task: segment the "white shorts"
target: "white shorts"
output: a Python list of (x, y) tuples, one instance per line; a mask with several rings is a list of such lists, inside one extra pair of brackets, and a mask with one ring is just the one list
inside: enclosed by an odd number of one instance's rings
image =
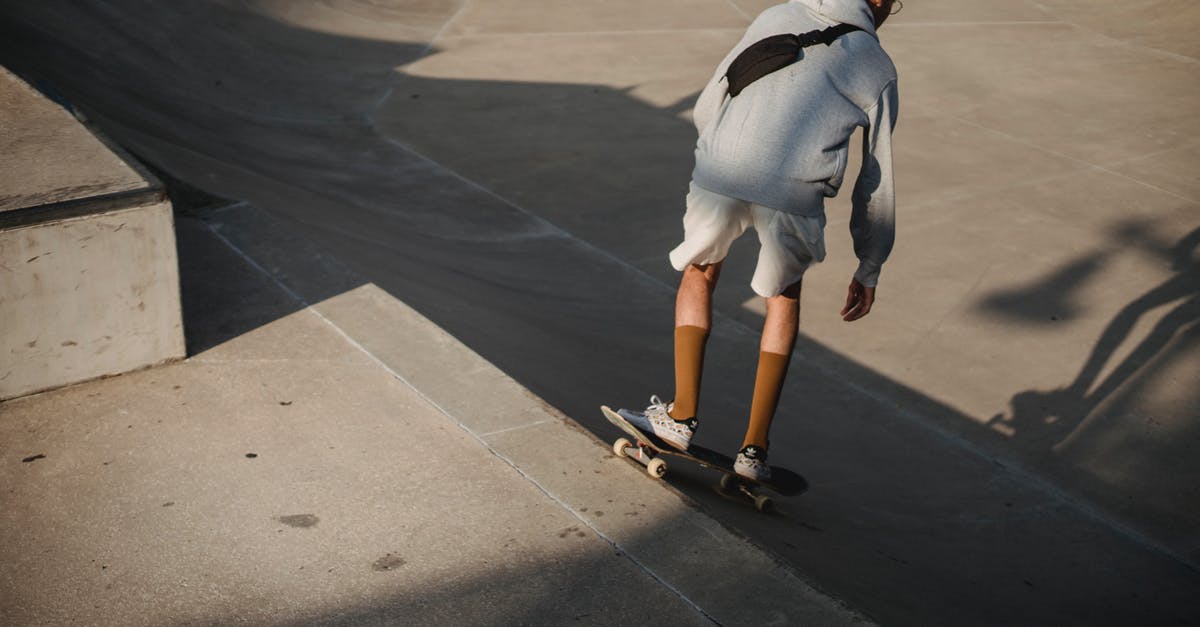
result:
[(692, 183), (687, 198), (687, 208), (684, 218), (684, 241), (671, 251), (670, 260), (675, 270), (682, 271), (691, 264), (707, 265), (725, 260), (732, 243), (752, 225), (758, 235), (761, 246), (751, 287), (759, 296), (770, 297), (778, 295), (791, 285), (800, 281), (810, 264), (822, 262), (826, 253), (823, 232), (825, 224), (824, 216), (800, 216), (728, 197), (702, 188)]

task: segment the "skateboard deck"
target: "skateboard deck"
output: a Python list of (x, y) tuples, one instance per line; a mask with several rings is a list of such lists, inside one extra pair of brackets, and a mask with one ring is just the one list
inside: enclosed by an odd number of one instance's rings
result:
[(807, 481), (800, 475), (787, 469), (771, 465), (772, 477), (769, 482), (756, 481), (739, 475), (733, 470), (734, 460), (727, 455), (693, 444), (686, 452), (676, 449), (652, 433), (643, 431), (606, 406), (601, 406), (602, 412), (611, 423), (632, 437), (633, 441), (621, 438), (612, 444), (614, 453), (634, 460), (646, 467), (647, 473), (657, 478), (664, 476), (667, 469), (664, 455), (684, 458), (697, 464), (723, 473), (719, 491), (723, 496), (751, 502), (762, 512), (772, 506), (770, 497), (759, 492), (756, 488), (764, 488), (783, 496), (793, 496), (801, 494), (808, 489)]

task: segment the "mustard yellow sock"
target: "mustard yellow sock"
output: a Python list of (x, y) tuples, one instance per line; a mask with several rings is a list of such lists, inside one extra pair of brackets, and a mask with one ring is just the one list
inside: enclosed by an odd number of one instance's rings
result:
[(790, 359), (790, 354), (786, 355), (762, 351), (759, 357), (748, 428), (742, 446), (753, 445), (766, 449), (770, 426), (777, 407)]
[(676, 382), (674, 404), (668, 415), (677, 420), (686, 420), (696, 416), (701, 379), (705, 346), (710, 331), (702, 327), (685, 325), (676, 327), (674, 332), (675, 378)]

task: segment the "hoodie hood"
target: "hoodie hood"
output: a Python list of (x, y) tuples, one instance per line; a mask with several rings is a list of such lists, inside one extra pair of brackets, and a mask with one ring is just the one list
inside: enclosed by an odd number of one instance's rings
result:
[(869, 7), (867, 0), (790, 0), (793, 2), (804, 6), (824, 18), (834, 23), (844, 23), (858, 27), (869, 33), (875, 34), (874, 17)]

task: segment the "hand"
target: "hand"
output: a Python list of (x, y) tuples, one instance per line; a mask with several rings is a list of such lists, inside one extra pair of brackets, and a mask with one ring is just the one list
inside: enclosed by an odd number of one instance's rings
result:
[(841, 312), (844, 321), (851, 322), (866, 316), (871, 310), (875, 297), (875, 287), (865, 287), (856, 279), (852, 279), (848, 290), (848, 294), (845, 306)]

